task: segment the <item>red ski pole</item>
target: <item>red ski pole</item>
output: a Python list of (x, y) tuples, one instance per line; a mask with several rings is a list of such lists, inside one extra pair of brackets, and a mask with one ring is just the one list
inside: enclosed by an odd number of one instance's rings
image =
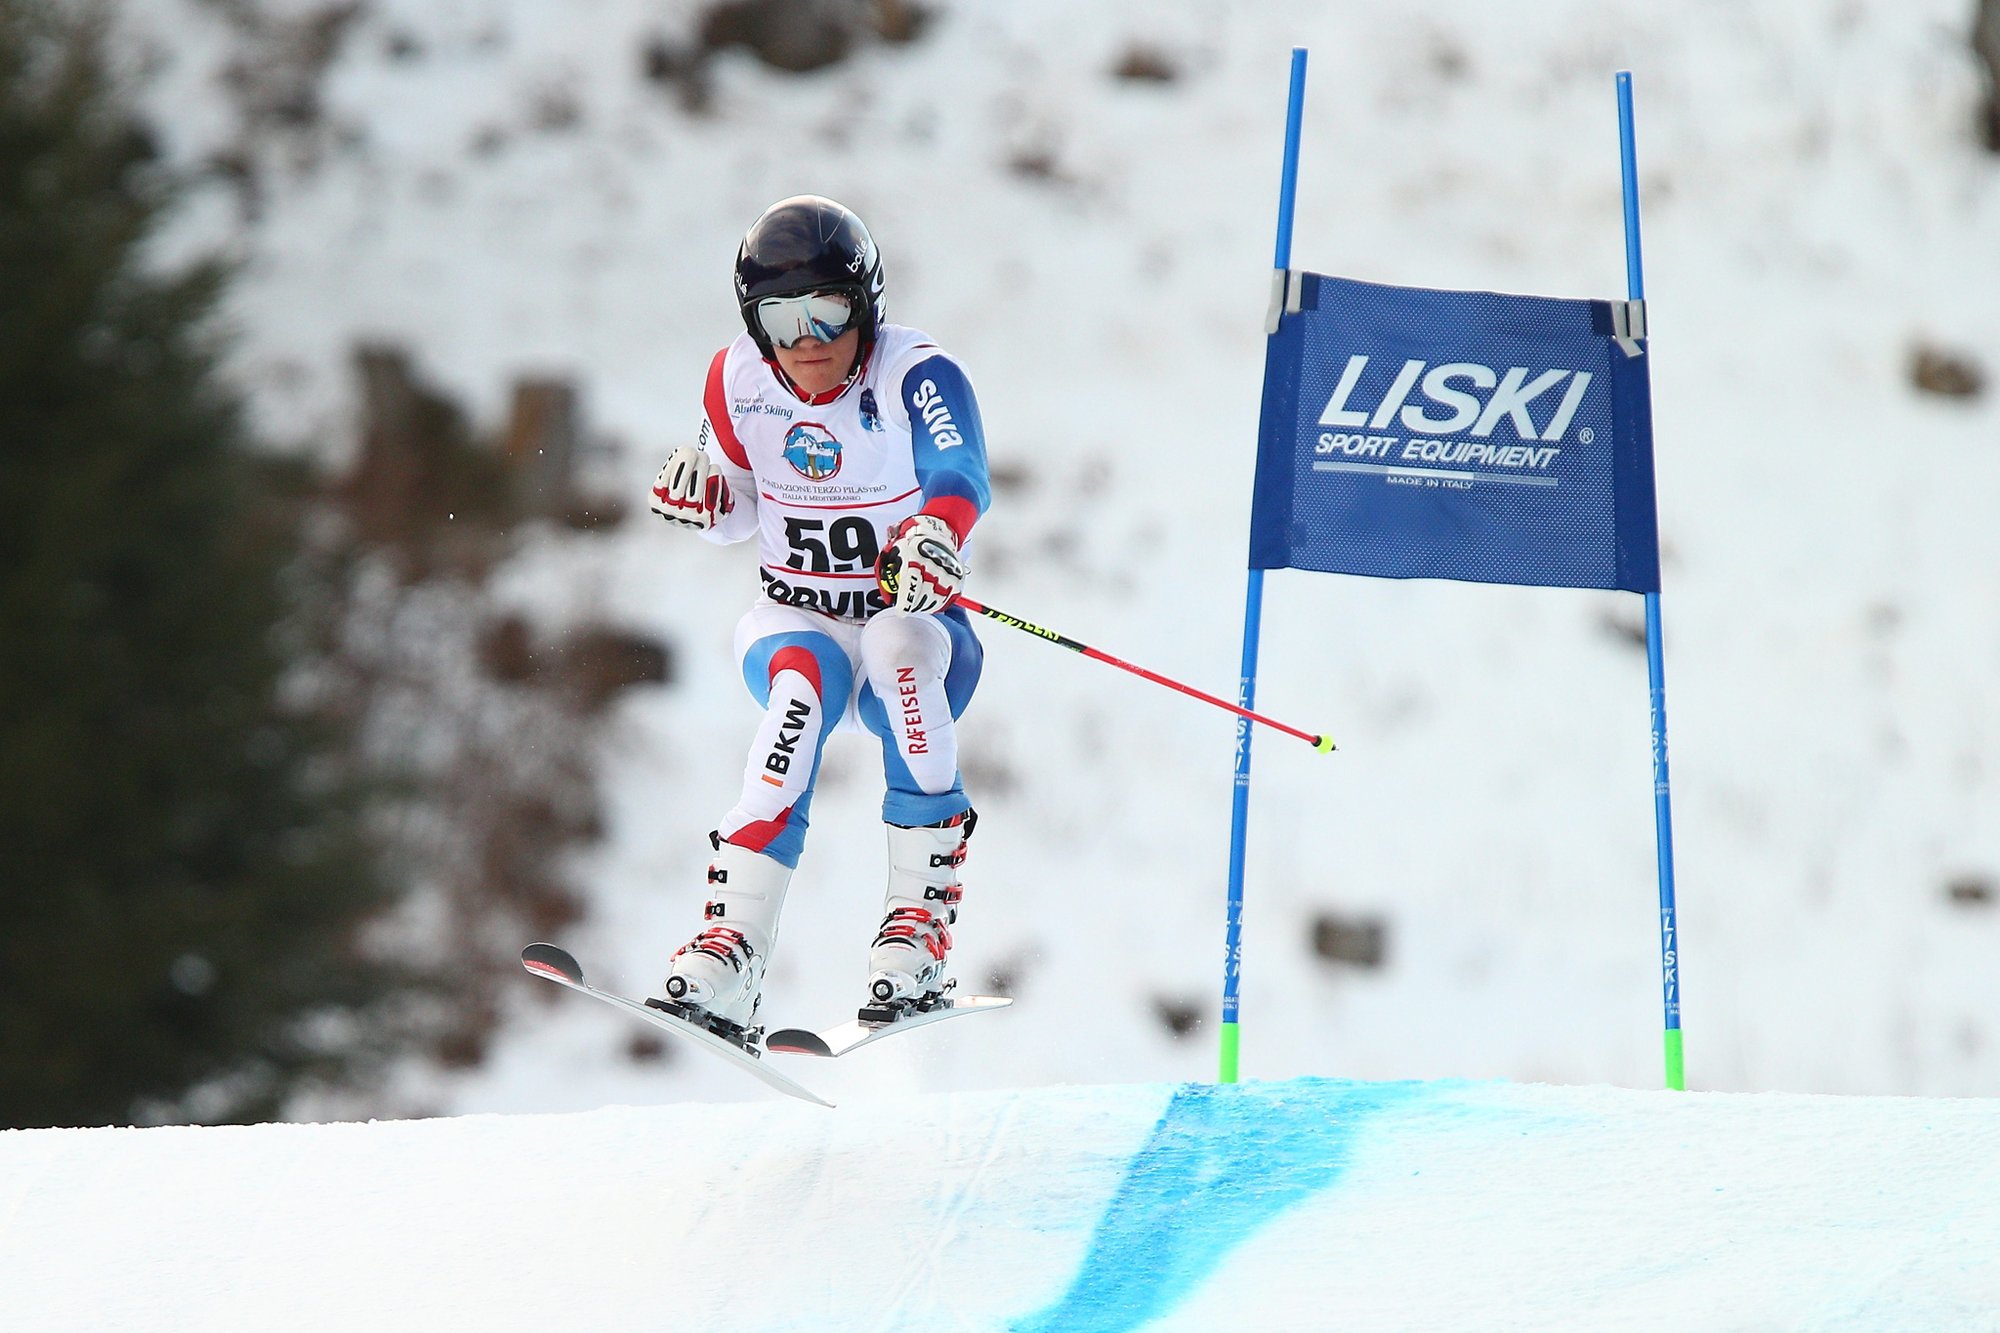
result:
[(956, 605), (1093, 659), (1119, 668), (1213, 705), (1256, 723), (1260, 723), (1305, 741), (1321, 752), (1328, 753), (1336, 748), (1330, 736), (1313, 734), (1224, 700), (1066, 637), (1054, 631), (981, 604), (960, 594), (955, 600)]

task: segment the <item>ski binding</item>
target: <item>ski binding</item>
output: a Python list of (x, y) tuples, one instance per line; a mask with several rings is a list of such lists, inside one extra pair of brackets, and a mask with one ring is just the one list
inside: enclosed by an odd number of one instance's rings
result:
[(766, 1050), (834, 1059), (889, 1035), (955, 1017), (1007, 1007), (1012, 1003), (1011, 997), (985, 996), (950, 997), (955, 981), (938, 994), (896, 1001), (871, 1003), (862, 1007), (854, 1020), (817, 1032), (796, 1028), (775, 1030), (764, 1040)]
[(589, 985), (574, 957), (556, 945), (537, 942), (522, 951), (522, 964), (529, 972), (623, 1010), (690, 1043), (706, 1048), (782, 1093), (830, 1108), (833, 1104), (766, 1065), (761, 1058), (761, 1028), (740, 1029), (670, 1001), (649, 998), (643, 1003)]

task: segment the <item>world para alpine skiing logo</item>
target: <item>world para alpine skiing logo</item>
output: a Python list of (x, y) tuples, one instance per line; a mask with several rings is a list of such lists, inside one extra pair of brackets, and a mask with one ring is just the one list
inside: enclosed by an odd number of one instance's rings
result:
[(841, 466), (841, 444), (823, 424), (808, 422), (800, 422), (792, 426), (785, 436), (783, 457), (801, 475), (812, 481), (825, 481), (835, 477)]

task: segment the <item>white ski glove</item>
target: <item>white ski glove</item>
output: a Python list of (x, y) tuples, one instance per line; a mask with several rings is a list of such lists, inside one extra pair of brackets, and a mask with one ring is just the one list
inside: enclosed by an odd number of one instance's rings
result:
[(733, 510), (734, 503), (728, 482), (705, 451), (693, 446), (682, 446), (673, 452), (659, 473), (651, 493), (651, 510), (671, 523), (707, 531)]
[(877, 579), (891, 608), (913, 613), (933, 613), (945, 609), (959, 593), (966, 573), (956, 536), (944, 521), (932, 515), (916, 514), (891, 528), (890, 542), (877, 563)]

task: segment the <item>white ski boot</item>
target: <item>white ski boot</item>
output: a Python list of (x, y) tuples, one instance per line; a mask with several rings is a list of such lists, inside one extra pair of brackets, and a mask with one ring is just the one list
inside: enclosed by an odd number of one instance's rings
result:
[(919, 827), (888, 826), (889, 874), (884, 917), (870, 951), (868, 992), (872, 1003), (862, 1015), (880, 1017), (934, 1003), (946, 988), (945, 973), (951, 941), (949, 927), (955, 923), (962, 893), (958, 875), (976, 819), (975, 812), (969, 810), (938, 825)]
[(765, 855), (724, 841), (711, 832), (715, 854), (708, 871), (710, 897), (705, 907), (705, 928), (674, 954), (665, 987), (669, 1011), (704, 1025), (741, 1045), (755, 1037), (750, 1028), (761, 998), (761, 982), (767, 966), (791, 869)]

